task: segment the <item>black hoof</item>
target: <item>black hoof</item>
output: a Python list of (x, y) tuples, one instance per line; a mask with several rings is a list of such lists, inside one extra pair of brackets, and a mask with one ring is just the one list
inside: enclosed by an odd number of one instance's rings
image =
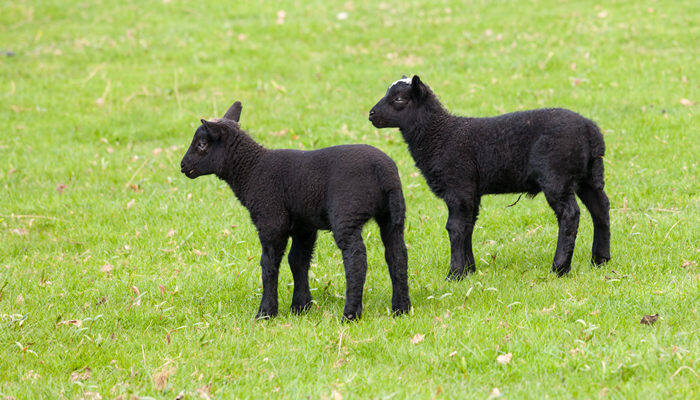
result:
[(411, 303), (408, 297), (401, 296), (396, 299), (392, 299), (392, 314), (397, 315), (406, 314), (410, 312), (411, 307)]
[(395, 316), (406, 315), (410, 313), (410, 306), (405, 308), (404, 307), (400, 307), (398, 308), (392, 307), (392, 316)]
[(570, 269), (570, 264), (566, 265), (561, 265), (557, 266), (556, 264), (553, 264), (552, 271), (558, 275), (560, 277), (561, 277), (569, 273)]
[(361, 317), (361, 312), (353, 313), (348, 313), (344, 312), (343, 315), (343, 322), (348, 323), (358, 321)]
[(591, 261), (591, 263), (595, 266), (599, 266), (603, 264), (608, 262), (611, 259), (610, 256), (592, 256)]
[(467, 276), (467, 274), (466, 270), (462, 269), (463, 270), (450, 270), (446, 278), (447, 281), (459, 281), (463, 279)]
[(276, 316), (278, 311), (274, 310), (264, 310), (260, 309), (257, 313), (255, 317), (256, 320), (263, 320), (272, 318)]
[(291, 308), (291, 312), (298, 315), (304, 313), (309, 310), (312, 306), (312, 302), (310, 299), (307, 301), (295, 303), (292, 303)]

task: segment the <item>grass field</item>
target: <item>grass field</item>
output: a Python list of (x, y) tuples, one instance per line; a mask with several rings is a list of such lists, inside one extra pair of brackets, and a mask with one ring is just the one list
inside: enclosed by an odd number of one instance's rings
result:
[[(697, 398), (700, 392), (699, 189), (700, 3), (696, 1), (441, 1), (245, 2), (1, 0), (0, 5), (0, 309), (0, 398), (239, 398), (550, 398)], [(399, 165), (408, 207), (406, 234), (413, 313), (396, 319), (388, 316), (391, 288), (376, 224), (364, 230), (370, 263), (361, 322), (341, 323), (345, 284), (340, 254), (328, 232), (320, 236), (311, 272), (316, 307), (302, 317), (289, 313), (292, 279), (285, 258), (280, 273), (280, 316), (268, 321), (252, 321), (261, 296), (260, 246), (248, 215), (224, 183), (212, 177), (189, 180), (179, 173), (179, 162), (201, 117), (220, 117), (235, 98), (243, 101), (242, 126), (264, 146), (309, 149), (344, 143), (369, 143), (388, 153)], [(542, 195), (507, 209), (517, 195), (485, 197), (473, 241), (478, 272), (457, 283), (445, 281), (449, 260), (445, 205), (426, 188), (397, 130), (375, 130), (367, 120), (367, 112), (394, 79), (419, 73), (455, 114), (482, 116), (545, 106), (567, 107), (597, 121), (605, 132), (607, 192), (611, 199), (612, 261), (601, 269), (589, 266), (592, 227), (589, 215), (583, 210), (571, 275), (558, 279), (550, 270), (558, 227)], [(639, 324), (644, 315), (659, 313), (655, 325)]]

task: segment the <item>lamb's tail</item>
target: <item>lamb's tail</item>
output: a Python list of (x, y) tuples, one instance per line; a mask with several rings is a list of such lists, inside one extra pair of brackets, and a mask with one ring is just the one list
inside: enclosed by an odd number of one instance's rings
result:
[(391, 223), (394, 225), (403, 227), (405, 219), (406, 208), (400, 180), (397, 167), (393, 164), (391, 169), (381, 168), (376, 169), (377, 175), (382, 192), (386, 195)]
[(605, 153), (605, 145), (602, 133), (597, 125), (591, 121), (588, 127), (588, 138), (591, 152), (590, 156), (589, 171), (589, 184), (597, 189), (603, 189), (604, 185), (604, 170), (603, 157)]
[(401, 187), (392, 189), (387, 193), (388, 199), (390, 217), (393, 225), (398, 226), (403, 226), (405, 219), (405, 215), (406, 207)]

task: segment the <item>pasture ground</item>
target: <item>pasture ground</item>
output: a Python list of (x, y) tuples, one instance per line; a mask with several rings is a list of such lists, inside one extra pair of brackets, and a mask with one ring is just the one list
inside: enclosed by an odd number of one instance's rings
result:
[[(699, 340), (698, 204), (700, 3), (696, 1), (382, 1), (234, 2), (17, 0), (0, 3), (0, 285), (0, 398), (175, 398), (181, 393), (187, 398), (490, 398), (698, 398)], [(264, 146), (310, 149), (344, 143), (369, 143), (387, 152), (399, 164), (408, 207), (406, 233), (413, 314), (402, 318), (389, 317), (390, 283), (376, 226), (371, 223), (364, 232), (370, 265), (361, 323), (340, 323), (345, 285), (340, 255), (329, 234), (321, 234), (310, 274), (317, 307), (302, 317), (289, 314), (292, 277), (284, 260), (280, 276), (280, 315), (271, 321), (252, 321), (260, 299), (259, 244), (247, 214), (223, 183), (210, 176), (191, 181), (179, 173), (179, 162), (201, 117), (220, 117), (235, 98), (243, 101), (242, 126)], [(571, 275), (559, 279), (549, 271), (558, 227), (542, 195), (507, 208), (517, 195), (484, 197), (474, 241), (478, 272), (457, 283), (445, 281), (449, 260), (445, 205), (431, 194), (415, 167), (397, 130), (375, 130), (367, 120), (367, 112), (394, 79), (418, 73), (456, 114), (480, 116), (547, 106), (567, 107), (597, 121), (605, 132), (607, 192), (612, 202), (612, 262), (599, 269), (588, 265), (593, 230), (589, 215), (583, 210)], [(659, 314), (654, 325), (639, 324), (647, 314)]]

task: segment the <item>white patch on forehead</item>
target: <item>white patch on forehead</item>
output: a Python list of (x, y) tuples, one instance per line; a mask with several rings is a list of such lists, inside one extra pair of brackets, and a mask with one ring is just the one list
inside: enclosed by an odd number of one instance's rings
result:
[(399, 83), (405, 83), (410, 85), (412, 81), (412, 79), (407, 77), (408, 78), (403, 78), (394, 82), (390, 85), (390, 88)]
[(236, 127), (240, 128), (240, 123), (236, 121), (220, 118), (213, 118), (208, 120), (207, 121), (207, 122), (214, 123), (222, 123), (231, 125), (231, 124), (236, 126)]

